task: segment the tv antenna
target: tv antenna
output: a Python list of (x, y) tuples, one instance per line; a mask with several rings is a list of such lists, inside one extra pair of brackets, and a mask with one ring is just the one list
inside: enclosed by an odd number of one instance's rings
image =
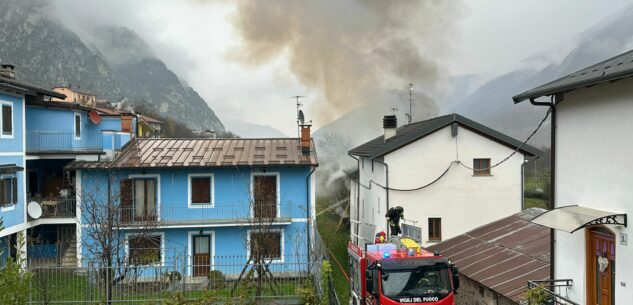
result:
[(304, 119), (303, 112), (299, 108), (303, 105), (300, 100), (301, 99), (306, 97), (304, 96), (297, 95), (295, 96), (290, 97), (295, 100), (297, 113), (297, 122), (298, 134), (298, 138), (302, 137), (301, 136), (300, 132), (301, 132), (300, 128), (304, 123)]
[(390, 108), (391, 112), (392, 110), (392, 115), (396, 115), (397, 111), (398, 113), (398, 108), (394, 107)]
[(413, 100), (414, 100), (412, 96), (413, 92), (414, 89), (413, 84), (410, 83), (409, 86), (409, 112), (407, 115), (408, 124), (411, 124), (412, 122), (412, 108)]

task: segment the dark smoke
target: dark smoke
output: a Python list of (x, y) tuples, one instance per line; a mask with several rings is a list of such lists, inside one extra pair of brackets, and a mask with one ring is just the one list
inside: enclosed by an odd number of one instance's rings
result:
[(261, 1), (239, 0), (233, 21), (244, 43), (229, 56), (245, 65), (258, 66), (284, 55), (288, 56), (290, 70), (304, 86), (317, 89), (321, 95), (311, 113), (320, 126), (325, 124), (345, 113), (369, 102), (388, 99), (388, 91), (401, 90), (409, 83), (416, 83), (427, 89), (433, 88), (442, 72), (435, 59), (445, 53), (450, 47), (454, 20), (461, 13), (459, 0), (428, 0), (406, 1), (380, 0), (346, 0), (297, 1), (293, 0)]

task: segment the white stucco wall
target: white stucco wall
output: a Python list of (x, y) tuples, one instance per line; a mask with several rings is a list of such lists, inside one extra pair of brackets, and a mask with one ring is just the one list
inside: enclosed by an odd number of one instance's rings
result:
[[(480, 226), (518, 212), (522, 209), (521, 165), (524, 161), (524, 155), (517, 153), (505, 163), (491, 170), (491, 176), (474, 176), (472, 171), (455, 164), (443, 178), (428, 188), (411, 192), (389, 191), (389, 207), (401, 205), (405, 211), (405, 218), (409, 221), (414, 221), (415, 225), (422, 228), (423, 245), (428, 247), (428, 217), (442, 217), (442, 239), (446, 240)], [(493, 165), (509, 155), (513, 149), (459, 126), (457, 138), (451, 135), (451, 127), (448, 126), (436, 132), (384, 156), (384, 162), (388, 164), (389, 187), (404, 189), (415, 188), (431, 182), (446, 170), (450, 163), (456, 159), (457, 151), (460, 160), (472, 168), (474, 158), (490, 158)], [(371, 161), (367, 158), (361, 158), (364, 162), (364, 166), (360, 166), (359, 175), (361, 183), (359, 197), (361, 208), (360, 220), (376, 226), (361, 226), (361, 235), (372, 239), (375, 233), (386, 229), (386, 191), (374, 184), (368, 189), (370, 179), (386, 186), (384, 165), (375, 162), (371, 173)]]
[[(633, 136), (633, 81), (629, 78), (613, 83), (603, 84), (588, 88), (579, 89), (566, 94), (563, 102), (557, 106), (556, 199), (556, 206), (576, 204), (603, 210), (628, 213), (630, 219), (633, 214)], [(573, 234), (558, 231), (555, 235), (556, 239), (555, 278), (573, 278), (574, 286), (570, 296), (581, 304), (585, 304), (585, 232), (581, 230)], [(629, 304), (633, 298), (633, 245), (623, 246), (619, 242), (620, 233), (631, 235), (631, 228), (607, 226), (616, 233), (616, 261), (615, 304)]]

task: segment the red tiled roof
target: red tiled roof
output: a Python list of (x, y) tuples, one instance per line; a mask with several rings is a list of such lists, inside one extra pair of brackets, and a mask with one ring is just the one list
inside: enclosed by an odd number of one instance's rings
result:
[(499, 220), (480, 227), (466, 233), (429, 247), (433, 251), (440, 251), (442, 255), (447, 257), (460, 268), (460, 273), (465, 276), (516, 302), (520, 301), (526, 289), (528, 280), (544, 280), (549, 278), (549, 244), (550, 240), (549, 229), (534, 224), (528, 221), (544, 211), (539, 209), (529, 209), (522, 212)]

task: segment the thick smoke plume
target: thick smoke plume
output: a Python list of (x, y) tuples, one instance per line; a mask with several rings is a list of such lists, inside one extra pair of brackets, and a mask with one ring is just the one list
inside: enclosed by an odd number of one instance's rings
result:
[(260, 1), (239, 0), (233, 21), (244, 42), (236, 52), (231, 53), (231, 57), (247, 65), (257, 66), (283, 55), (289, 56), (289, 69), (304, 86), (316, 89), (322, 94), (311, 114), (320, 125), (328, 123), (346, 112), (370, 102), (385, 101), (394, 90), (406, 90), (407, 83), (414, 83), (427, 89), (432, 88), (442, 72), (435, 59), (448, 51), (451, 42), (453, 22), (461, 12), (458, 0), (428, 0), (406, 1), (380, 0), (335, 0), (301, 1), (292, 0)]

